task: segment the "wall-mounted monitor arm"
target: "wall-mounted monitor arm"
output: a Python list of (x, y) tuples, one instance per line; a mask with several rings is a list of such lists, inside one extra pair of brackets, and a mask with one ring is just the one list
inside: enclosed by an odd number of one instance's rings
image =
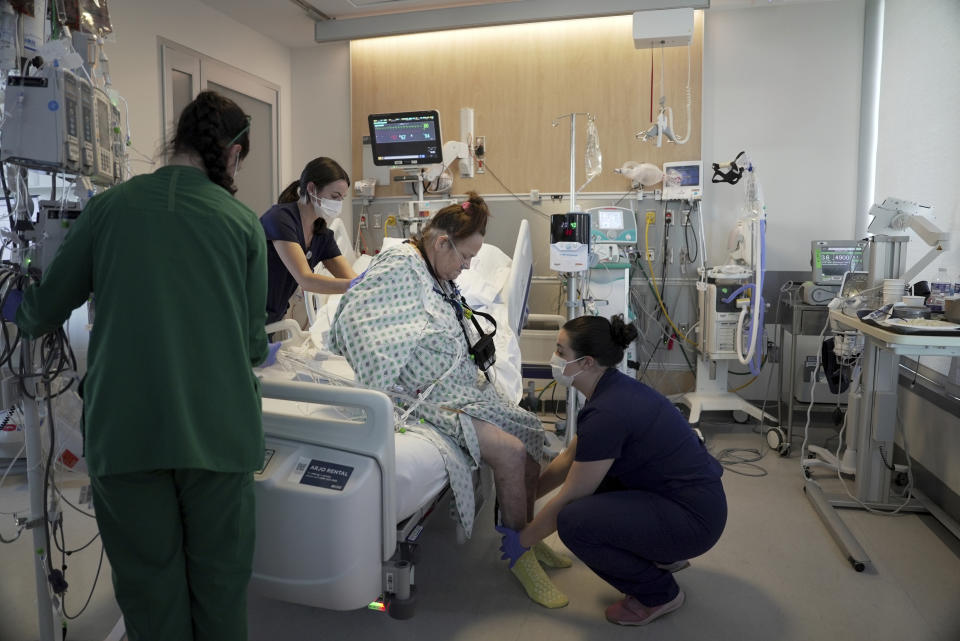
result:
[(457, 159), (470, 159), (470, 151), (467, 144), (459, 141), (447, 141), (442, 148), (442, 163), (433, 164), (429, 166), (424, 174), (424, 178), (427, 183), (437, 179), (442, 173), (446, 169)]
[(920, 205), (914, 202), (888, 197), (880, 204), (874, 204), (868, 213), (874, 217), (868, 227), (869, 232), (876, 234), (895, 234), (909, 228), (913, 230), (931, 249), (915, 264), (901, 275), (906, 283), (912, 280), (950, 246), (951, 233), (940, 230), (930, 218), (930, 206)]

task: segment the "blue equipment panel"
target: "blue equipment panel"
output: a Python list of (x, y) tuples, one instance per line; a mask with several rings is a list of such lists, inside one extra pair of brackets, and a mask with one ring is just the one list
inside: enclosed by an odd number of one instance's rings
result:
[(607, 244), (632, 245), (637, 242), (638, 234), (635, 214), (632, 209), (613, 206), (592, 208), (588, 210), (590, 217), (590, 238), (592, 244), (601, 243)]

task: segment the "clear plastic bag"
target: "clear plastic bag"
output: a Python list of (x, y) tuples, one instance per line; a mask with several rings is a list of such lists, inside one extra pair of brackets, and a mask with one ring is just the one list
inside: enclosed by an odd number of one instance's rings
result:
[(585, 148), (585, 174), (588, 180), (592, 180), (600, 174), (602, 170), (602, 157), (599, 140), (598, 132), (594, 118), (589, 118), (587, 126), (587, 132)]

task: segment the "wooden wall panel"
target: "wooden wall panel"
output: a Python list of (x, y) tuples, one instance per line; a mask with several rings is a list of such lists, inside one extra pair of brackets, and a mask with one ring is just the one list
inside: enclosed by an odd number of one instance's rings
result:
[[(694, 43), (690, 48), (692, 134), (685, 145), (641, 143), (633, 135), (651, 125), (651, 64), (654, 72), (653, 100), (654, 117), (659, 99), (662, 54), (667, 104), (673, 108), (676, 134), (681, 137), (686, 131), (685, 91), (688, 61), (688, 47), (636, 50), (632, 38), (632, 16), (626, 16), (470, 29), (364, 40), (351, 42), (353, 177), (362, 177), (361, 138), (368, 133), (367, 114), (434, 108), (440, 112), (443, 140), (460, 139), (459, 110), (471, 106), (475, 112), (475, 134), (486, 136), (488, 172), (467, 180), (455, 172), (454, 192), (505, 193), (492, 174), (496, 174), (511, 191), (523, 195), (536, 188), (544, 193), (569, 193), (569, 118), (551, 126), (556, 117), (575, 111), (595, 114), (603, 159), (603, 172), (584, 191), (616, 192), (630, 188), (627, 180), (611, 172), (628, 160), (654, 163), (700, 159), (701, 66), (703, 25), (702, 12), (696, 11)], [(577, 187), (584, 183), (583, 152), (586, 135), (586, 118), (577, 118)], [(401, 186), (378, 187), (377, 195), (402, 195)]]

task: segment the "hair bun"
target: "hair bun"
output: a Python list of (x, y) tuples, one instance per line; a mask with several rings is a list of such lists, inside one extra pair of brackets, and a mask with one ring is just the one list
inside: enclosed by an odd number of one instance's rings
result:
[(622, 315), (619, 314), (612, 317), (610, 321), (611, 327), (611, 336), (615, 344), (624, 349), (638, 337), (638, 331), (632, 323), (625, 323)]

